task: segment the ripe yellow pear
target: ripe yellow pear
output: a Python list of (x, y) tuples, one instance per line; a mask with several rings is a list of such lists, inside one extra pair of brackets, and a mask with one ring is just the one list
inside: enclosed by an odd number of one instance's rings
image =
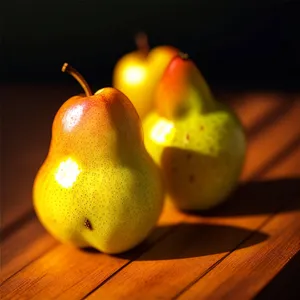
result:
[(142, 119), (153, 109), (154, 105), (153, 97), (155, 88), (159, 81), (166, 67), (174, 56), (178, 54), (179, 50), (171, 46), (158, 46), (149, 51), (149, 48), (146, 34), (138, 34), (136, 41), (139, 50), (134, 51), (123, 56), (117, 63), (113, 72), (113, 86), (123, 92), (131, 101), (135, 107), (139, 115)]
[(131, 102), (124, 94), (113, 88), (103, 88), (93, 95), (79, 74), (69, 66), (65, 65), (64, 70), (70, 73), (80, 81), (85, 88), (87, 95), (72, 97), (63, 104), (57, 113), (53, 122), (51, 143), (47, 157), (37, 174), (34, 182), (33, 191), (34, 208), (40, 221), (51, 234), (63, 243), (71, 244), (77, 247), (92, 247), (106, 253), (118, 253), (131, 249), (145, 239), (155, 225), (161, 212), (163, 200), (163, 187), (160, 173), (157, 167), (145, 149), (139, 117)]
[(209, 209), (225, 201), (237, 184), (244, 162), (246, 143), (244, 132), (240, 122), (232, 111), (222, 103), (216, 101), (202, 75), (193, 62), (185, 55), (178, 55), (169, 64), (158, 86), (156, 93), (156, 111), (152, 113), (144, 120), (143, 125), (145, 133), (145, 144), (147, 149), (162, 170), (166, 183), (169, 197), (178, 208), (185, 210), (202, 210)]

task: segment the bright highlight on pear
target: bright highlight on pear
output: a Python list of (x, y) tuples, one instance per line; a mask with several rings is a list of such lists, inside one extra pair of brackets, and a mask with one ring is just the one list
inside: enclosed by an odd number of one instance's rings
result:
[(161, 213), (164, 195), (161, 176), (157, 166), (147, 152), (144, 145), (140, 120), (135, 108), (124, 94), (113, 88), (104, 88), (98, 91), (93, 95), (87, 84), (79, 73), (66, 63), (62, 70), (71, 74), (77, 79), (86, 92), (86, 96), (75, 96), (66, 101), (58, 111), (53, 122), (51, 142), (49, 152), (34, 181), (33, 192), (34, 207), (40, 221), (51, 234), (63, 243), (67, 243), (79, 247), (93, 247), (103, 252), (110, 253), (119, 253), (133, 248), (145, 239), (154, 227)]
[(237, 184), (243, 166), (246, 146), (245, 136), (241, 124), (233, 112), (223, 104), (215, 100), (204, 78), (193, 62), (185, 55), (178, 55), (171, 61), (163, 75), (155, 94), (156, 111), (149, 114), (143, 123), (145, 134), (145, 144), (148, 151), (162, 170), (167, 186), (168, 196), (178, 208), (185, 210), (200, 210), (209, 209), (219, 204), (225, 200)]

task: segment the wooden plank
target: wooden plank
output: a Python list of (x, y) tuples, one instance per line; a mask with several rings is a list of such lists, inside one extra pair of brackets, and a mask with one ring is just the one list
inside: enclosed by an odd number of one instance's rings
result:
[(282, 93), (283, 94), (277, 93), (248, 92), (244, 93), (231, 94), (224, 96), (220, 95), (221, 98), (225, 98), (225, 102), (232, 107), (239, 117), (246, 130), (247, 136), (252, 136), (256, 134), (263, 129), (269, 126), (279, 118), (283, 113), (289, 109), (294, 99), (290, 95)]
[[(197, 282), (182, 294), (178, 299), (252, 299), (284, 266), (300, 249), (300, 237), (299, 233), (300, 229), (300, 211), (296, 210), (277, 214), (269, 223), (260, 229), (270, 237), (264, 242), (255, 244), (255, 241), (261, 237), (257, 233), (239, 246), (237, 250), (232, 253), (212, 270), (206, 274), (201, 275)], [(293, 199), (289, 198), (289, 200), (299, 201), (299, 195)]]
[[(253, 234), (251, 230), (256, 231), (273, 215), (273, 210), (277, 211), (289, 196), (294, 196), (295, 190), (299, 184), (297, 180), (295, 189), (295, 182), (288, 182), (288, 188), (292, 185), (294, 189), (282, 189), (280, 194), (276, 188), (279, 182), (267, 183), (268, 192), (274, 188), (275, 192), (267, 195), (268, 199), (260, 198), (259, 188), (255, 190), (256, 194), (252, 195), (260, 200), (254, 204), (259, 206), (258, 210), (254, 205), (251, 197), (246, 198), (249, 189), (244, 190), (244, 194), (240, 194), (238, 198), (240, 205), (238, 210), (229, 210), (235, 206), (223, 207), (224, 213), (219, 216), (198, 217), (194, 216), (187, 217), (183, 226), (155, 246), (146, 253), (123, 269), (110, 280), (101, 285), (89, 295), (88, 299), (102, 299), (100, 297), (116, 299), (126, 298), (137, 299), (143, 294), (150, 298), (170, 298), (174, 297), (193, 281), (199, 276), (204, 273), (225, 257), (242, 241)], [(285, 122), (276, 123), (277, 132), (281, 135), (282, 125), (286, 129), (292, 125), (286, 116)], [(200, 229), (203, 224), (207, 226), (223, 226), (223, 230), (213, 229), (201, 231)], [(258, 138), (253, 143), (252, 149), (260, 149), (261, 145), (268, 146)], [(257, 232), (256, 243), (261, 242), (265, 237), (262, 232)], [(236, 231), (230, 230), (225, 234), (227, 226), (235, 226)], [(248, 210), (241, 214), (239, 211), (244, 205)], [(296, 170), (294, 165), (289, 165), (293, 174)], [(276, 153), (280, 147), (278, 143), (273, 149)], [(292, 117), (297, 121), (297, 115), (293, 110)], [(262, 139), (266, 138), (262, 134)], [(254, 147), (256, 142), (258, 147)], [(198, 222), (198, 226), (194, 225)]]
[[(287, 206), (268, 223), (261, 228), (264, 233), (269, 235), (269, 238), (264, 242), (251, 247), (247, 247), (259, 236), (256, 234), (241, 244), (238, 249), (220, 262), (216, 267), (201, 275), (193, 282), (178, 293), (180, 299), (230, 299), (233, 297), (239, 299), (252, 299), (283, 267), (300, 249), (300, 237), (299, 233), (300, 229), (300, 171), (299, 167), (300, 147), (298, 147), (287, 159), (279, 163), (276, 168), (265, 174), (266, 182), (273, 194), (283, 199)], [(262, 201), (265, 201), (274, 206), (274, 200), (263, 196)], [(289, 176), (279, 180), (274, 180), (274, 178), (283, 178), (280, 176)], [(273, 186), (269, 185), (273, 182)]]
[(269, 130), (263, 131), (258, 135), (253, 137), (252, 142), (248, 145), (245, 166), (243, 171), (242, 180), (244, 180), (244, 176), (255, 171), (262, 165), (272, 159), (273, 154), (278, 154), (281, 150), (286, 148), (290, 144), (294, 143), (295, 139), (300, 136), (299, 115), (300, 117), (300, 101), (295, 101), (291, 109), (284, 113), (284, 116), (279, 119), (275, 122), (273, 126), (269, 127)]
[(291, 152), (288, 157), (282, 162), (280, 162), (277, 166), (275, 170), (266, 174), (266, 178), (288, 178), (299, 177), (300, 175), (300, 142)]
[[(3, 285), (8, 298), (12, 295), (32, 296), (35, 295), (38, 297), (42, 295), (48, 295), (57, 296), (63, 293), (61, 297), (73, 297), (78, 298), (84, 295), (94, 287), (100, 284), (120, 268), (126, 266), (135, 255), (140, 253), (134, 251), (126, 257), (118, 257), (106, 256), (96, 252), (93, 256), (81, 251), (72, 249), (64, 245), (60, 245), (21, 271)], [(176, 223), (175, 212), (165, 214), (170, 218), (164, 217), (162, 223), (170, 225), (165, 225), (164, 228), (158, 228), (159, 236), (157, 232), (153, 236), (161, 242), (165, 232), (176, 232), (176, 227), (171, 225)], [(75, 266), (79, 266), (79, 271), (67, 278), (63, 276), (68, 270)], [(60, 288), (53, 291), (52, 287), (59, 277)], [(55, 261), (60, 261), (60, 271), (57, 273)], [(238, 235), (248, 229), (237, 229)], [(182, 214), (178, 214), (178, 220), (179, 222)], [(54, 263), (48, 263), (46, 262), (54, 260)], [(82, 264), (82, 260), (88, 263)], [(199, 219), (199, 216), (193, 219)]]
[(0, 282), (2, 283), (15, 273), (23, 268), (42, 255), (52, 247), (59, 243), (51, 236), (47, 233), (38, 220), (34, 218), (27, 223), (1, 244), (1, 277)]
[(64, 299), (79, 299), (85, 295), (100, 282), (103, 281), (125, 265), (131, 260), (138, 256), (148, 248), (164, 236), (171, 229), (165, 224), (175, 223), (181, 221), (182, 215), (176, 211), (173, 212), (171, 207), (167, 206), (162, 217), (160, 222), (166, 226), (156, 229), (148, 240), (133, 251), (130, 252), (126, 257), (105, 255), (96, 251), (84, 251), (66, 245), (60, 244), (24, 268), (13, 277), (4, 282), (2, 287), (3, 293), (3, 299), (10, 299), (14, 296), (20, 296), (32, 299), (46, 299), (60, 296)]
[(276, 276), (255, 298), (256, 300), (273, 299), (295, 300), (299, 298), (300, 292), (300, 286), (298, 281), (300, 269), (300, 251), (294, 256), (293, 256), (283, 268)]
[[(255, 226), (256, 233), (255, 238), (241, 246), (247, 248), (257, 247), (260, 243), (265, 244), (268, 239), (265, 235), (269, 231), (256, 231), (261, 225), (268, 220), (268, 216), (264, 216), (256, 217), (254, 222), (252, 217), (244, 217), (237, 221), (232, 219), (225, 222), (214, 222), (207, 218), (198, 223), (198, 225), (192, 224), (190, 220), (171, 235), (155, 246), (137, 260), (133, 262), (119, 272), (110, 280), (99, 286), (87, 299), (99, 299), (103, 298), (112, 299), (122, 299), (126, 298), (135, 299), (139, 299), (141, 296), (152, 299), (157, 298), (165, 298), (169, 299), (174, 297), (212, 267), (234, 250), (236, 246), (246, 238), (252, 235)], [(196, 296), (190, 299), (201, 299), (202, 289)], [(234, 226), (224, 225), (230, 223), (235, 224), (243, 224), (243, 227), (235, 225)], [(203, 287), (204, 291), (210, 283), (210, 280)], [(299, 219), (293, 218), (294, 223)], [(292, 245), (295, 246), (295, 238)], [(223, 269), (224, 274), (228, 271)], [(280, 219), (279, 224), (284, 221)], [(286, 261), (282, 260), (282, 264)], [(241, 297), (238, 299), (245, 299)]]

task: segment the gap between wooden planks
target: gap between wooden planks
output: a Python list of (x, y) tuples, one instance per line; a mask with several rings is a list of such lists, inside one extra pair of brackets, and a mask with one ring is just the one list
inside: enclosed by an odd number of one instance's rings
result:
[[(44, 290), (41, 290), (42, 292), (43, 297), (44, 295), (47, 296), (47, 289), (49, 293), (50, 292), (49, 296), (54, 294), (51, 294), (51, 290), (52, 289), (48, 290), (46, 285), (46, 289), (45, 287)], [(97, 277), (93, 278), (95, 279), (93, 280), (98, 279), (97, 276), (97, 271), (96, 274), (93, 274)], [(39, 290), (41, 287), (41, 285), (39, 284), (36, 284), (38, 287)], [(173, 215), (173, 211), (171, 214), (172, 220), (174, 216)], [(89, 286), (85, 286), (84, 290), (88, 290), (86, 288)], [(65, 247), (61, 245), (60, 247), (62, 248), (66, 248)], [(99, 254), (95, 254), (95, 256), (100, 256)], [(121, 262), (124, 263), (124, 260), (121, 259)], [(112, 262), (110, 260), (109, 265), (110, 266)], [(88, 254), (87, 257), (88, 257), (92, 254)], [(45, 259), (45, 260), (47, 264), (47, 259)], [(56, 265), (57, 264), (54, 264), (54, 268)], [(76, 257), (74, 257), (75, 259), (76, 262)], [(33, 272), (33, 276), (35, 275)], [(77, 282), (73, 283), (73, 284), (77, 284), (75, 283)], [(54, 285), (54, 289), (56, 288)], [(80, 294), (76, 294), (74, 295), (78, 295)], [(80, 257), (80, 256), (79, 254), (79, 259)], [(50, 259), (52, 258), (50, 257), (49, 257)], [(81, 257), (81, 258), (85, 258), (83, 257)], [(26, 274), (27, 273), (23, 274), (26, 275)], [(94, 277), (90, 278), (91, 279)], [(60, 252), (59, 250), (58, 252)], [(68, 251), (67, 253), (69, 253)], [(124, 270), (126, 270), (125, 268)], [(22, 273), (21, 271), (20, 273)], [(45, 278), (44, 276), (43, 278)], [(26, 281), (26, 277), (25, 280)], [(53, 279), (55, 279), (54, 277)], [(26, 284), (26, 282), (24, 283)], [(65, 283), (67, 283), (66, 281)], [(82, 290), (81, 292), (83, 292)], [(57, 289), (56, 290), (57, 292)], [(37, 290), (36, 291), (37, 293)]]

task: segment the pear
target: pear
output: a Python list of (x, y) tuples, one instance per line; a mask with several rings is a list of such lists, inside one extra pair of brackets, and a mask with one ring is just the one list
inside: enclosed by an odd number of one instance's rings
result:
[(166, 181), (168, 197), (180, 210), (203, 210), (210, 209), (225, 201), (236, 186), (243, 167), (246, 147), (246, 141), (243, 128), (238, 118), (231, 109), (215, 99), (208, 85), (196, 65), (184, 54), (180, 54), (173, 59), (168, 66), (157, 88), (155, 97), (156, 111), (147, 116), (143, 123), (146, 148), (160, 167)]
[(40, 221), (49, 232), (60, 241), (78, 247), (93, 247), (105, 253), (121, 253), (134, 247), (143, 241), (154, 227), (160, 215), (162, 208), (164, 193), (161, 175), (158, 168), (146, 150), (144, 145), (140, 119), (133, 105), (125, 95), (116, 89), (108, 87), (100, 90), (93, 95), (78, 72), (66, 64), (63, 69), (76, 77), (85, 88), (87, 96), (75, 96), (66, 101), (60, 108), (54, 118), (50, 148), (47, 156), (36, 176), (33, 188), (33, 200), (35, 210)]
[(154, 105), (153, 96), (154, 91), (165, 69), (173, 57), (174, 57), (178, 54), (179, 50), (174, 47), (167, 45), (156, 46), (150, 50), (149, 48), (148, 41), (146, 34), (140, 32), (136, 37), (137, 50), (128, 53), (119, 59), (113, 71), (113, 86), (123, 92), (131, 101), (135, 107), (141, 119), (142, 119), (152, 110)]

